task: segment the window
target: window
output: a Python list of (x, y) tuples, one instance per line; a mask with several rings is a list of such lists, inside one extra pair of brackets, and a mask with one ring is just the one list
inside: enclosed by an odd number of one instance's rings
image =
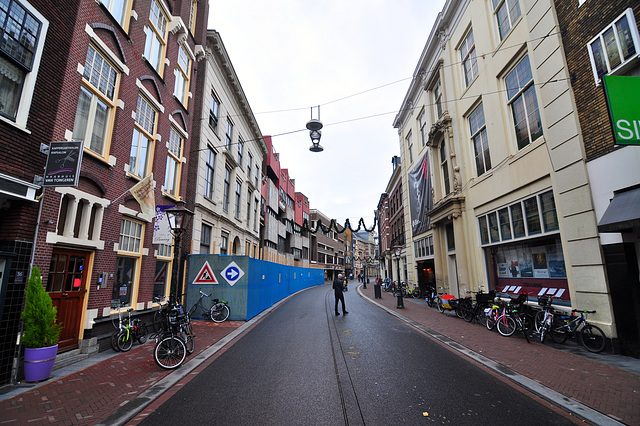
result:
[(508, 208), (503, 208), (498, 211), (498, 215), (501, 237), (502, 235), (502, 240), (511, 240), (511, 232), (510, 223), (509, 212)]
[(149, 17), (148, 26), (146, 29), (146, 39), (144, 51), (144, 56), (151, 65), (158, 73), (161, 77), (163, 74), (163, 66), (167, 41), (167, 32), (168, 16), (157, 0), (152, 0)]
[(254, 182), (256, 187), (258, 187), (259, 178), (260, 174), (260, 169), (258, 165), (259, 164), (256, 164), (254, 176)]
[(178, 194), (182, 160), (181, 162), (184, 141), (182, 136), (172, 127), (170, 130), (169, 143), (165, 174), (164, 191), (177, 198)]
[[(142, 251), (142, 241), (144, 230), (144, 225), (139, 222), (124, 218), (121, 223), (118, 253), (116, 264), (116, 276), (112, 294), (112, 302), (120, 306), (124, 306), (131, 305), (133, 292), (136, 279), (136, 273), (137, 263), (140, 259)], [(130, 255), (124, 256), (120, 255), (127, 252)]]
[(445, 225), (446, 240), (447, 246), (447, 250), (450, 251), (454, 251), (455, 249), (455, 239), (453, 223), (451, 222)]
[(541, 232), (541, 227), (538, 206), (537, 199), (536, 197), (532, 197), (525, 200), (524, 203), (526, 219), (527, 229), (529, 235), (536, 234)]
[(221, 235), (220, 254), (225, 254), (225, 256), (228, 252), (228, 248), (229, 234), (226, 232), (222, 232)]
[(186, 108), (188, 99), (191, 62), (191, 60), (183, 44), (179, 46), (177, 66), (175, 73), (174, 95)]
[(241, 136), (239, 136), (238, 140), (238, 144), (237, 159), (239, 167), (242, 168), (243, 164), (242, 159), (243, 161), (244, 142)]
[(480, 176), (490, 169), (491, 169), (491, 164), (486, 127), (483, 108), (483, 104), (480, 104), (469, 116), (469, 123), (472, 142), (476, 163), (476, 167), (477, 175)]
[(473, 31), (471, 30), (464, 40), (460, 48), (460, 51), (464, 74), (465, 81), (465, 85), (469, 86), (474, 79), (478, 74), (478, 68), (474, 40), (473, 35)]
[(116, 265), (116, 271), (115, 282), (113, 286), (112, 297), (112, 306), (118, 307), (131, 305), (132, 297), (135, 281), (136, 264), (138, 259), (130, 257), (117, 256)]
[(191, 5), (189, 19), (189, 29), (192, 34), (195, 34), (196, 25), (197, 11), (197, 4), (199, 0), (191, 0)]
[(253, 164), (253, 157), (250, 152), (248, 152), (247, 171), (247, 176), (250, 180), (251, 177)]
[(86, 149), (104, 158), (109, 154), (108, 143), (110, 136), (109, 130), (114, 115), (118, 79), (119, 75), (115, 68), (91, 45), (89, 45), (85, 62), (83, 76), (83, 83), (80, 92), (72, 136), (73, 140), (82, 140)]
[(258, 206), (259, 202), (257, 198), (255, 198), (254, 201), (254, 208), (253, 225), (254, 231), (257, 231), (258, 229), (257, 225), (258, 211)]
[(481, 244), (497, 243), (527, 236), (531, 237), (543, 233), (542, 224), (544, 225), (544, 232), (558, 231), (559, 228), (554, 198), (552, 189), (540, 194), (512, 204), (478, 217)]
[(493, 6), (497, 21), (499, 31), (500, 39), (504, 39), (516, 21), (520, 16), (521, 13), (518, 0), (493, 0)]
[(436, 116), (436, 120), (440, 118), (443, 112), (442, 107), (442, 89), (440, 80), (438, 80), (434, 86), (433, 90), (434, 104), (435, 112)]
[(119, 251), (124, 251), (139, 254), (142, 250), (142, 235), (143, 227), (142, 223), (127, 219), (123, 219), (121, 223), (121, 227), (119, 241)]
[(524, 219), (522, 207), (520, 203), (510, 206), (510, 211), (511, 213), (514, 237), (522, 237), (526, 235), (524, 223)]
[(411, 131), (406, 137), (407, 150), (408, 152), (409, 164), (412, 164), (413, 162), (412, 143), (412, 136)]
[(41, 38), (42, 21), (36, 18), (36, 11), (30, 12), (31, 8), (15, 0), (2, 0), (0, 6), (0, 114), (14, 121), (20, 122), (24, 120), (21, 124), (26, 125), (26, 116), (22, 119), (18, 119), (20, 104), (24, 101), (26, 112), (31, 99), (40, 58), (36, 53), (41, 43)]
[(447, 155), (446, 148), (444, 140), (443, 140), (440, 146), (440, 154), (442, 178), (443, 192), (443, 197), (448, 194), (449, 194), (450, 190), (450, 185), (448, 167)]
[(418, 122), (419, 125), (420, 139), (421, 146), (423, 147), (426, 145), (428, 138), (427, 130), (426, 125), (426, 111), (423, 110), (419, 117)]
[(208, 225), (203, 223), (202, 225), (200, 241), (200, 254), (211, 254), (211, 243), (212, 227)]
[(217, 129), (218, 122), (219, 116), (219, 111), (220, 103), (216, 97), (212, 91), (210, 101), (209, 121), (209, 125), (215, 132)]
[(155, 138), (157, 112), (140, 93), (138, 97), (137, 105), (130, 157), (130, 161), (128, 167), (129, 172), (141, 178), (146, 177), (150, 168), (150, 160), (153, 149)]
[(207, 150), (207, 155), (205, 163), (205, 183), (204, 194), (207, 199), (213, 200), (214, 194), (215, 169), (216, 155), (215, 151), (209, 146)]
[(228, 212), (229, 208), (230, 187), (231, 171), (227, 168), (225, 166), (225, 176), (224, 180), (223, 197), (223, 207), (224, 211)]
[(246, 208), (247, 206), (246, 221), (246, 226), (248, 230), (250, 225), (251, 211), (251, 190), (248, 190), (247, 197)]
[(233, 129), (233, 124), (230, 119), (227, 119), (227, 124), (225, 136), (226, 140), (225, 144), (228, 150), (230, 149), (232, 143)]
[(241, 197), (241, 183), (236, 181), (235, 197), (234, 214), (234, 215), (236, 219), (240, 219), (240, 211), (241, 205), (240, 207)]
[(129, 0), (99, 0), (104, 6), (111, 14), (114, 18), (126, 32), (128, 26), (129, 20)]
[(559, 225), (558, 221), (557, 216), (554, 198), (553, 191), (549, 191), (545, 193), (540, 195), (540, 203), (542, 210), (542, 216), (544, 227), (545, 232), (551, 231), (559, 229)]
[(596, 84), (599, 84), (602, 76), (622, 69), (634, 59), (638, 57), (640, 46), (640, 38), (633, 11), (630, 7), (601, 33), (587, 44), (587, 46)]
[(507, 90), (508, 100), (512, 110), (515, 126), (516, 137), (518, 149), (522, 149), (542, 135), (543, 133), (532, 74), (528, 55), (521, 60), (512, 71), (507, 74), (505, 81)]

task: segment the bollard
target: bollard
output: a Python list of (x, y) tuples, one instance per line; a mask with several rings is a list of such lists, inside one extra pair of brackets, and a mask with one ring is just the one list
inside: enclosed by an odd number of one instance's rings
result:
[(397, 308), (400, 309), (404, 309), (403, 297), (401, 289), (399, 290), (397, 294)]

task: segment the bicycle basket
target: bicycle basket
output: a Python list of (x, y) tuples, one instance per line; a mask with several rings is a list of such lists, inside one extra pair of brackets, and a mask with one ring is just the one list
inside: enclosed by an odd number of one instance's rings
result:
[(476, 299), (477, 303), (488, 304), (488, 303), (492, 303), (495, 298), (495, 291), (492, 290), (487, 293), (479, 293), (476, 295)]
[(538, 305), (544, 307), (550, 307), (551, 305), (552, 299), (548, 297), (538, 297)]

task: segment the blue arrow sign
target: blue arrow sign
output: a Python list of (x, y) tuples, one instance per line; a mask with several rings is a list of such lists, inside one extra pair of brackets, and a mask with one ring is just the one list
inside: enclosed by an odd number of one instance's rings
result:
[(244, 272), (235, 262), (231, 262), (222, 272), (222, 275), (229, 284), (231, 286), (237, 283), (243, 276)]

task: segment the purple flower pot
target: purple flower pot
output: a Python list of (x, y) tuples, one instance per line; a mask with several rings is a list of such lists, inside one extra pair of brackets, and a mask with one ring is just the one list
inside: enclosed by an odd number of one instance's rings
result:
[(57, 344), (53, 346), (41, 348), (25, 348), (24, 361), (24, 366), (25, 382), (36, 382), (48, 379), (51, 375), (57, 352), (58, 346)]

